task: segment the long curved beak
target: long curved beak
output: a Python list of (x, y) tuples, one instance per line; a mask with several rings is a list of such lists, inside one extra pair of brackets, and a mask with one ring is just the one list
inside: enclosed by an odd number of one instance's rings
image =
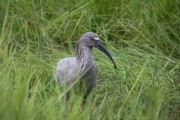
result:
[(114, 68), (117, 69), (117, 67), (114, 60), (113, 59), (111, 55), (108, 50), (104, 47), (102, 43), (99, 41), (97, 45), (97, 48), (108, 56), (114, 65)]

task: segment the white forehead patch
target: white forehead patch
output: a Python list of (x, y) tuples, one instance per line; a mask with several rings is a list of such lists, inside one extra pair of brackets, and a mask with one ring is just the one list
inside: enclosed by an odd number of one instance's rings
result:
[(94, 37), (94, 40), (101, 40), (97, 37)]

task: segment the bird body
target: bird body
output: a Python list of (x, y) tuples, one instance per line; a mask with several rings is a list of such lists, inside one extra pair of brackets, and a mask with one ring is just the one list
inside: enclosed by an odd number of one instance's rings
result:
[(59, 61), (57, 65), (58, 66), (56, 72), (58, 73), (56, 73), (58, 80), (59, 83), (62, 84), (67, 84), (65, 85), (69, 86), (73, 83), (78, 79), (80, 78), (80, 81), (84, 83), (82, 84), (86, 86), (85, 87), (90, 89), (91, 88), (94, 86), (97, 80), (97, 67), (93, 59), (90, 60), (90, 59), (87, 61), (91, 61), (93, 62), (88, 62), (85, 60), (77, 60), (77, 58), (72, 57), (68, 57)]
[(88, 32), (84, 34), (83, 34), (81, 38), (76, 47), (76, 57), (68, 57), (63, 59), (59, 61), (57, 65), (56, 72), (57, 79), (60, 84), (64, 84), (64, 83), (69, 86), (70, 85), (80, 78), (80, 82), (81, 86), (78, 87), (85, 88), (85, 92), (86, 94), (84, 98), (86, 98), (89, 93), (95, 85), (97, 80), (97, 67), (93, 58), (92, 50), (94, 46), (95, 47), (99, 49), (103, 52), (110, 58), (113, 63), (115, 68), (116, 68), (116, 65), (110, 54), (104, 47), (100, 41), (99, 37), (94, 33), (92, 32)]

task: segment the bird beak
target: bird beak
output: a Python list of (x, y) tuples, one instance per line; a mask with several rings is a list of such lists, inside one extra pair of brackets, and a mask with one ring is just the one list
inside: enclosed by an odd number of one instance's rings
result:
[(108, 56), (114, 65), (114, 68), (117, 69), (117, 67), (114, 60), (113, 59), (111, 55), (107, 49), (106, 49), (103, 45), (99, 40), (97, 47), (97, 48)]

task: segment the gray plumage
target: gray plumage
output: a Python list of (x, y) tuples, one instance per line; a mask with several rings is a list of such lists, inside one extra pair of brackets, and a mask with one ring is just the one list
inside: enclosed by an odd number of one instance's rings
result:
[[(56, 72), (57, 79), (60, 84), (62, 84), (64, 83), (69, 86), (70, 85), (74, 82), (80, 77), (80, 83), (84, 85), (86, 90), (86, 95), (83, 97), (86, 98), (89, 93), (95, 85), (97, 80), (97, 67), (93, 58), (92, 51), (93, 47), (95, 47), (102, 51), (103, 52), (110, 58), (113, 63), (115, 68), (116, 68), (116, 65), (110, 54), (105, 48), (100, 41), (99, 36), (92, 32), (88, 32), (84, 34), (83, 34), (80, 39), (76, 47), (76, 57), (68, 57), (60, 60), (57, 65)], [(83, 86), (78, 86), (81, 87)]]

